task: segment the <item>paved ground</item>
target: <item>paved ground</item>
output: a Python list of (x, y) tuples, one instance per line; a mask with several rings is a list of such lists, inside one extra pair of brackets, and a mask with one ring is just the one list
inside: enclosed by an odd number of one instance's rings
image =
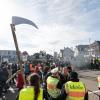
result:
[[(100, 71), (96, 71), (86, 70), (80, 70), (82, 71), (77, 71), (79, 74), (81, 82), (82, 80), (86, 85), (87, 89), (93, 91), (97, 91), (98, 90), (96, 78), (99, 74), (100, 76)], [(15, 87), (12, 87), (14, 88), (14, 92), (12, 88), (11, 88), (12, 92), (10, 92), (5, 96), (7, 96), (7, 100), (15, 100), (17, 93), (16, 95), (16, 91), (17, 91)], [(99, 100), (98, 96), (94, 95), (96, 94), (91, 93), (90, 95), (89, 93), (89, 100)]]
[[(98, 92), (96, 91), (98, 91), (97, 77), (99, 74), (100, 76), (100, 71), (95, 71), (85, 70), (81, 70), (83, 71), (78, 71), (80, 75), (80, 80), (84, 82), (86, 85), (87, 89), (95, 92), (97, 92), (97, 93), (98, 94), (100, 94), (100, 92)], [(95, 94), (94, 93), (90, 93), (89, 96), (89, 100), (99, 100), (99, 97)], [(83, 77), (82, 78), (82, 76), (83, 76)]]
[(16, 100), (17, 93), (18, 95), (17, 89), (14, 85), (13, 87), (10, 87), (10, 91), (8, 91), (8, 93), (6, 95), (6, 99), (9, 100)]
[(100, 75), (100, 71), (96, 70), (80, 70), (82, 71), (77, 71), (79, 74), (92, 77), (96, 77), (95, 78), (99, 75)]

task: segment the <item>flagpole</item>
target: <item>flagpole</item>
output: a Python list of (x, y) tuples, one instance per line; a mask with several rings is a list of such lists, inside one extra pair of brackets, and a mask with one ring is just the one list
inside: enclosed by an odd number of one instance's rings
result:
[(18, 57), (18, 62), (20, 66), (20, 70), (23, 77), (24, 84), (26, 87), (26, 83), (24, 74), (23, 69), (22, 62), (20, 58), (20, 53), (18, 45), (17, 38), (15, 32), (15, 25), (14, 24), (10, 24), (12, 32), (13, 38), (15, 44), (17, 57)]

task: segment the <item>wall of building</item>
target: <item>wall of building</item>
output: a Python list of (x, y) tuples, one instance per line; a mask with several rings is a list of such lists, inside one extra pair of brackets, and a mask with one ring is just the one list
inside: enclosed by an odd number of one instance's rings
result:
[(73, 52), (70, 48), (66, 47), (68, 48), (65, 48), (59, 52), (62, 53), (62, 57), (60, 58), (62, 58), (64, 62), (69, 61), (69, 63), (74, 56), (74, 50)]
[(6, 61), (7, 59), (7, 62), (16, 62), (17, 60), (16, 51), (14, 50), (0, 50), (0, 62)]

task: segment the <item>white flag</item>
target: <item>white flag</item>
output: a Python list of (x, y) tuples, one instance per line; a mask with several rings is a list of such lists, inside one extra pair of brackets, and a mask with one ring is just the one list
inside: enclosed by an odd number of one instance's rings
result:
[(25, 18), (14, 16), (12, 18), (12, 24), (16, 25), (23, 24), (28, 24), (33, 26), (38, 29), (37, 25), (33, 22), (32, 21)]

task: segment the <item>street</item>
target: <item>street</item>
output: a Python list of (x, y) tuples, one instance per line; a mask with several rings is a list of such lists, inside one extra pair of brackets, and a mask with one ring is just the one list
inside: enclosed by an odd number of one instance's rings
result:
[[(97, 88), (98, 84), (97, 86), (97, 79), (96, 78), (99, 74), (100, 76), (100, 71), (94, 71), (86, 70), (88, 71), (82, 70), (84, 71), (79, 71), (79, 74), (83, 76), (84, 77), (82, 77), (79, 79), (85, 83), (88, 90), (95, 91), (95, 92), (98, 91), (98, 86)], [(89, 96), (89, 100), (99, 100), (99, 98), (96, 94), (90, 93)], [(100, 93), (96, 93), (99, 94), (100, 94)], [(85, 77), (86, 76), (88, 77)]]

